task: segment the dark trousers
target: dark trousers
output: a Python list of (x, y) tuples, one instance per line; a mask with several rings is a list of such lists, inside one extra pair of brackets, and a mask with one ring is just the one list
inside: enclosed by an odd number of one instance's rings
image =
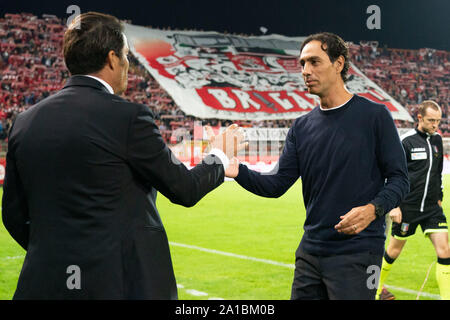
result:
[(375, 254), (368, 252), (344, 255), (324, 256), (314, 256), (307, 253), (300, 249), (297, 253), (294, 276), (291, 295), (291, 300), (374, 300), (377, 288), (379, 273), (382, 261), (382, 254)]

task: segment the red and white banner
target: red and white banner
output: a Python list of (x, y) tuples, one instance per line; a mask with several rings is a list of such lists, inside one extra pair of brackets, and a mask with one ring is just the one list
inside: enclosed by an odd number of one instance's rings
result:
[[(298, 61), (299, 49), (304, 38), (275, 35), (244, 37), (210, 32), (188, 31), (164, 31), (126, 24), (125, 32), (129, 41), (130, 49), (181, 109), (184, 113), (200, 118), (263, 120), (292, 119), (311, 111), (318, 103), (318, 97), (308, 94), (301, 73)], [(408, 112), (396, 101), (358, 70), (352, 64), (349, 73), (350, 79), (346, 84), (349, 91), (386, 105), (392, 113), (394, 119), (413, 121)]]

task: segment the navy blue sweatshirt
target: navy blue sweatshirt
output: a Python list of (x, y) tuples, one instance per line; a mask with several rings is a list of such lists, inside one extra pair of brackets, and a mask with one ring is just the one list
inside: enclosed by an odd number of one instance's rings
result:
[(314, 255), (329, 255), (368, 252), (382, 254), (384, 250), (385, 231), (385, 217), (375, 219), (366, 229), (356, 235), (346, 235), (337, 232), (334, 227), (341, 221), (339, 217), (344, 215), (354, 207), (365, 205), (372, 201), (382, 206), (386, 213), (398, 206), (409, 190), (406, 157), (391, 115), (386, 107), (359, 96), (354, 95), (344, 106), (326, 111), (316, 106), (310, 113), (296, 119), (287, 135), (284, 148), (277, 165), (270, 174), (261, 174), (240, 163), (238, 175), (235, 179), (242, 187), (255, 194), (265, 197), (280, 197), (301, 177), (304, 204), (306, 208), (306, 218), (304, 226), (304, 233), (299, 249)]

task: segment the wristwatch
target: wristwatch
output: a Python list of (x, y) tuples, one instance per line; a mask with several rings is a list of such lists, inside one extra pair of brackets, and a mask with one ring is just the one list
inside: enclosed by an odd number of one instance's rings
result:
[(386, 214), (385, 213), (383, 206), (372, 201), (372, 202), (369, 203), (372, 204), (375, 206), (375, 213), (376, 217), (382, 217)]

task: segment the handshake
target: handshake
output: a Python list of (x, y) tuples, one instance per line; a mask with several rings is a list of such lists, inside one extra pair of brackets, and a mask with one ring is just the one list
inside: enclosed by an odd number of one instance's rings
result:
[(230, 178), (234, 178), (238, 175), (239, 171), (239, 161), (236, 157), (238, 152), (246, 147), (249, 143), (243, 142), (244, 138), (244, 134), (241, 128), (236, 124), (232, 124), (221, 133), (217, 135), (214, 134), (213, 129), (209, 126), (205, 127), (208, 137), (210, 144), (210, 150), (215, 149), (221, 150), (226, 156), (230, 161), (228, 166), (225, 171), (225, 175)]

